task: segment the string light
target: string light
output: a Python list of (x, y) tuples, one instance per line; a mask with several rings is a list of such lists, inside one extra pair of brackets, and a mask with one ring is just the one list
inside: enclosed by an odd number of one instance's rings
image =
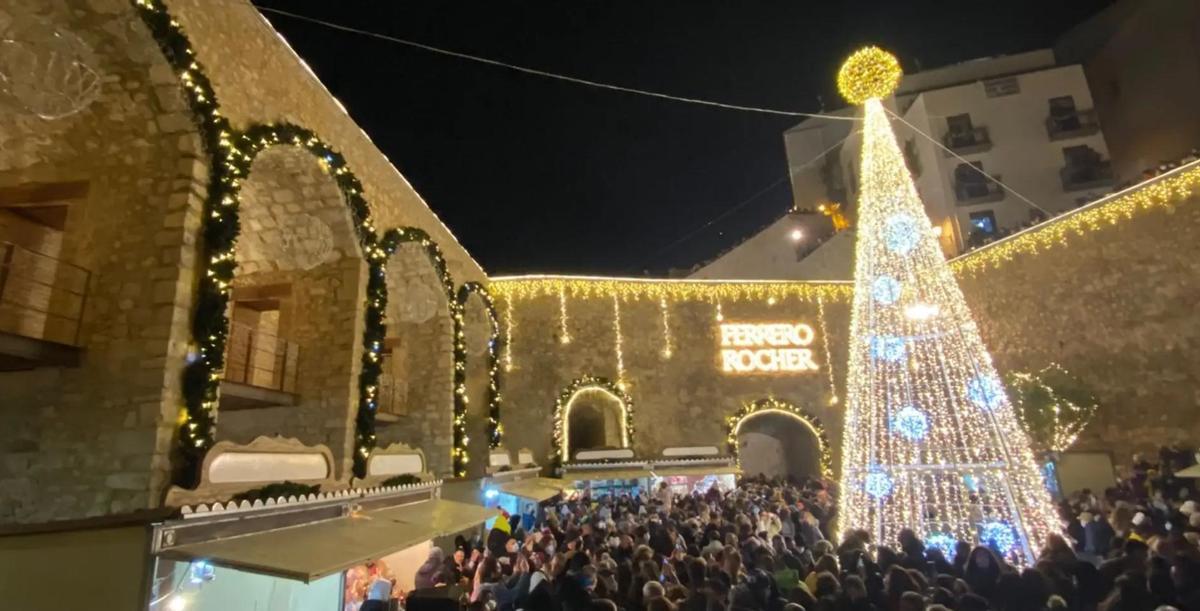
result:
[[(847, 405), (843, 438), (852, 441), (843, 447), (841, 528), (866, 528), (882, 544), (895, 544), (901, 529), (911, 528), (924, 538), (934, 535), (955, 541), (991, 542), (1011, 562), (1028, 567), (1050, 534), (1058, 532), (1057, 517), (1044, 486), (1026, 436), (1000, 385), (974, 322), (929, 224), (880, 99), (890, 94), (899, 78), (897, 61), (873, 47), (853, 55), (839, 74), (839, 90), (853, 103), (865, 103), (856, 243), (855, 283), (850, 330)], [(997, 525), (986, 531), (972, 515), (983, 511)], [(972, 491), (966, 477), (977, 483)]]
[(669, 302), (704, 301), (715, 303), (726, 301), (766, 301), (773, 296), (778, 301), (789, 299), (811, 303), (819, 297), (829, 302), (849, 303), (853, 292), (853, 283), (836, 281), (747, 281), (729, 280), (703, 281), (683, 279), (658, 279), (569, 276), (517, 276), (492, 278), (488, 286), (497, 297), (508, 299), (528, 299), (566, 294), (576, 298), (607, 297), (616, 294), (624, 300), (659, 299), (665, 297)]
[(663, 358), (670, 358), (673, 352), (672, 341), (669, 320), (669, 309), (667, 301), (665, 297), (660, 299), (660, 306), (663, 330), (663, 335), (664, 347), (662, 352)]
[(1033, 255), (1068, 244), (1072, 236), (1083, 236), (1089, 233), (1113, 227), (1137, 214), (1155, 210), (1166, 210), (1187, 200), (1200, 186), (1200, 161), (1196, 161), (1160, 175), (1123, 191), (1116, 193), (955, 258), (949, 263), (955, 272), (970, 276), (985, 270), (999, 267), (1022, 256)]
[(614, 350), (616, 359), (617, 385), (621, 390), (626, 390), (627, 385), (625, 379), (625, 366), (623, 350), (623, 341), (621, 327), (621, 317), (620, 300), (618, 296), (614, 293), (612, 297), (613, 309)]
[(724, 316), (722, 310), (722, 304), (718, 301), (715, 307), (715, 319), (718, 323), (724, 321)]
[(513, 334), (514, 328), (513, 305), (512, 300), (505, 300), (505, 331), (504, 354), (503, 358), (505, 371), (512, 371), (513, 367)]
[(726, 440), (728, 450), (740, 466), (738, 436), (741, 426), (750, 418), (756, 415), (770, 413), (778, 413), (794, 418), (809, 428), (817, 439), (820, 453), (819, 463), (822, 475), (826, 477), (832, 477), (832, 450), (824, 425), (818, 417), (791, 403), (771, 397), (746, 404), (735, 414), (726, 418)]
[[(566, 290), (564, 286), (560, 286), (558, 291), (560, 332), (559, 339), (560, 343), (565, 344), (569, 344), (571, 340), (568, 324), (568, 320), (566, 294)], [(508, 294), (505, 299), (511, 303), (515, 299), (515, 294)]]
[(833, 360), (831, 352), (826, 323), (823, 298), (818, 298), (817, 302), (818, 306), (818, 318), (826, 364), (825, 368), (827, 373), (830, 396), (829, 405), (837, 405), (839, 401), (833, 369)]
[[(1044, 449), (1054, 452), (1064, 452), (1073, 445), (1099, 408), (1097, 400), (1091, 393), (1081, 388), (1071, 374), (1055, 362), (1036, 373), (1015, 372), (1008, 376), (1009, 385), (1020, 421), (1032, 440)], [(1070, 385), (1062, 390), (1057, 389), (1057, 385)], [(1069, 399), (1065, 394), (1073, 395), (1077, 400)]]
[(550, 463), (552, 471), (558, 471), (567, 457), (567, 425), (565, 421), (570, 404), (579, 393), (591, 390), (601, 391), (616, 399), (620, 403), (624, 420), (623, 441), (626, 447), (633, 447), (635, 431), (634, 424), (634, 405), (632, 400), (623, 388), (605, 378), (592, 376), (584, 376), (572, 381), (561, 390), (556, 400), (553, 416), (553, 427)]
[[(162, 0), (134, 0), (135, 8), (179, 78), (206, 151), (212, 158), (209, 186), (204, 204), (203, 251), (199, 260), (204, 262), (192, 322), (193, 348), (183, 373), (183, 406), (179, 420), (179, 442), (185, 464), (177, 471), (183, 475), (179, 483), (187, 485), (208, 448), (215, 442), (215, 424), (229, 327), (226, 313), (237, 262), (234, 250), (240, 231), (238, 212), (242, 184), (258, 154), (274, 146), (293, 146), (312, 155), (318, 165), (335, 183), (349, 212), (367, 268), (364, 308), (363, 352), (355, 426), (353, 470), (360, 478), (366, 474), (366, 464), (376, 443), (375, 424), (378, 383), (382, 370), (382, 351), (386, 330), (384, 313), (387, 305), (386, 261), (402, 243), (415, 242), (425, 250), (441, 281), (453, 317), (458, 311), (454, 300), (455, 285), (439, 247), (424, 230), (416, 228), (391, 229), (381, 234), (376, 231), (362, 185), (342, 155), (307, 128), (291, 124), (258, 124), (236, 131), (220, 109), (215, 91), (179, 22), (172, 18)], [(484, 297), (494, 326), (489, 349), (489, 437), (493, 447), (500, 439), (498, 375), (495, 350), (497, 326), (489, 298)], [(465, 352), (455, 334), (455, 376), (465, 371)], [(455, 427), (467, 398), (456, 384)], [(451, 450), (456, 464), (467, 460), (464, 442)], [(481, 286), (470, 286), (467, 291), (486, 293)]]

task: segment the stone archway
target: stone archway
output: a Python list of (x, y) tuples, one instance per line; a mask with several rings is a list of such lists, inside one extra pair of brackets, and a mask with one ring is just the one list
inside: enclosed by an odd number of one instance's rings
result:
[[(362, 338), (361, 306), (366, 266), (361, 256), (349, 211), (336, 183), (309, 150), (294, 145), (274, 145), (257, 154), (241, 187), (239, 213), (241, 230), (234, 252), (237, 267), (232, 282), (227, 315), (230, 321), (220, 407), (222, 414), (217, 437), (245, 444), (260, 435), (282, 435), (328, 445), (345, 473), (353, 446), (354, 419), (357, 407), (356, 366)], [(251, 404), (239, 399), (244, 396), (267, 396)], [(264, 390), (291, 396), (287, 401)]]
[[(556, 403), (554, 422), (554, 454), (551, 461), (557, 464), (570, 459), (577, 449), (571, 445), (571, 426), (575, 424), (585, 428), (584, 433), (576, 433), (576, 439), (605, 446), (628, 448), (633, 446), (633, 404), (629, 396), (615, 384), (602, 378), (584, 377), (574, 381), (561, 392)], [(572, 414), (579, 405), (587, 405), (580, 413), (581, 417), (578, 423), (572, 421)], [(602, 434), (587, 428), (596, 426), (604, 427)]]
[(744, 474), (748, 476), (762, 474), (769, 476), (827, 477), (832, 474), (831, 447), (823, 425), (817, 417), (788, 402), (770, 398), (756, 401), (747, 405), (735, 415), (727, 418), (727, 442), (730, 453), (736, 457)]
[(387, 329), (380, 384), (376, 434), (380, 445), (402, 442), (424, 451), (430, 472), (440, 476), (452, 476), (453, 420), (453, 322), (447, 290), (425, 244), (416, 241), (401, 243), (389, 259), (387, 266), (388, 303), (385, 315)]

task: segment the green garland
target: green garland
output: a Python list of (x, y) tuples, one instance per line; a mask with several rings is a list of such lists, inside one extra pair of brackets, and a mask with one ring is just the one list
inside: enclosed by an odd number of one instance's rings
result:
[(502, 435), (500, 420), (499, 364), (497, 346), (499, 327), (498, 317), (491, 296), (483, 284), (471, 281), (463, 284), (458, 291), (454, 307), (454, 395), (455, 399), (453, 435), (454, 445), (454, 471), (457, 477), (464, 477), (467, 473), (466, 465), (469, 460), (466, 424), (468, 395), (467, 390), (467, 350), (465, 338), (465, 316), (466, 302), (474, 292), (483, 302), (489, 319), (491, 335), (488, 344), (487, 362), (489, 381), (487, 394), (488, 416), (488, 442), (491, 450), (500, 446)]
[(387, 301), (385, 266), (387, 257), (399, 243), (410, 239), (422, 242), (442, 276), (448, 299), (453, 304), (453, 284), (440, 251), (422, 231), (406, 229), (388, 231), (382, 247), (371, 224), (369, 206), (362, 194), (362, 184), (347, 167), (344, 157), (320, 140), (312, 131), (293, 125), (255, 125), (238, 134), (220, 112), (216, 94), (180, 24), (171, 17), (161, 0), (133, 0), (133, 4), (174, 70), (178, 74), (206, 150), (211, 154), (209, 187), (203, 210), (204, 217), (201, 259), (203, 274), (197, 296), (191, 331), (197, 351), (184, 368), (182, 390), (184, 402), (179, 444), (184, 459), (176, 481), (186, 486), (193, 485), (203, 456), (215, 440), (215, 417), (229, 325), (226, 311), (236, 266), (234, 249), (240, 228), (238, 215), (240, 183), (247, 175), (256, 155), (272, 145), (300, 146), (315, 156), (337, 185), (349, 209), (369, 268), (365, 312), (363, 365), (359, 380), (359, 404), (356, 420), (354, 471), (361, 478), (366, 472), (366, 461), (376, 442), (374, 425), (382, 346), (386, 333), (384, 314)]
[(774, 410), (786, 412), (795, 416), (807, 425), (814, 433), (818, 440), (820, 455), (820, 468), (823, 476), (832, 477), (832, 461), (831, 446), (824, 425), (818, 417), (788, 402), (773, 398), (768, 398), (755, 401), (746, 405), (734, 415), (726, 418), (727, 447), (730, 453), (737, 460), (739, 453), (737, 431), (740, 422), (754, 413), (765, 410)]
[(635, 431), (634, 422), (634, 405), (632, 400), (626, 392), (617, 384), (605, 378), (586, 375), (570, 382), (559, 394), (554, 407), (553, 426), (553, 444), (551, 456), (551, 468), (556, 471), (560, 469), (565, 459), (562, 453), (564, 414), (565, 407), (576, 394), (587, 389), (598, 389), (606, 391), (618, 398), (624, 406), (625, 424), (629, 447), (633, 448)]

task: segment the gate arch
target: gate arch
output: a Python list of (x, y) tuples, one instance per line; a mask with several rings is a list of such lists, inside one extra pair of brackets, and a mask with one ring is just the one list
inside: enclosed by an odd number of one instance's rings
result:
[(622, 428), (621, 435), (623, 447), (632, 447), (634, 438), (633, 411), (633, 400), (617, 384), (605, 378), (585, 376), (572, 381), (562, 390), (557, 398), (554, 410), (554, 420), (553, 445), (551, 459), (552, 465), (557, 466), (569, 457), (568, 425), (567, 420), (572, 403), (580, 394), (590, 391), (602, 392), (617, 400), (622, 410)]
[(764, 398), (747, 404), (734, 415), (726, 419), (727, 446), (730, 453), (740, 463), (738, 441), (738, 433), (745, 422), (759, 415), (774, 413), (788, 416), (798, 421), (812, 431), (818, 442), (820, 470), (822, 477), (832, 477), (832, 451), (824, 425), (818, 417), (803, 409), (789, 402), (774, 398)]

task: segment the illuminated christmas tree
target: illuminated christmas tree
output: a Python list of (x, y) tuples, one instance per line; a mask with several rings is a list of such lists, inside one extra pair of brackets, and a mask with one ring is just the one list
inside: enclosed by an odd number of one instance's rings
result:
[(910, 528), (930, 546), (952, 551), (955, 541), (987, 544), (1018, 565), (1030, 566), (1049, 534), (1059, 531), (1057, 517), (1026, 438), (936, 238), (885, 113), (882, 99), (892, 94), (902, 74), (897, 59), (878, 48), (869, 47), (852, 54), (838, 73), (838, 88), (850, 103), (864, 105), (856, 252), (855, 289), (852, 312), (847, 407), (844, 431), (840, 528), (864, 528), (882, 544), (895, 545), (900, 529)]

